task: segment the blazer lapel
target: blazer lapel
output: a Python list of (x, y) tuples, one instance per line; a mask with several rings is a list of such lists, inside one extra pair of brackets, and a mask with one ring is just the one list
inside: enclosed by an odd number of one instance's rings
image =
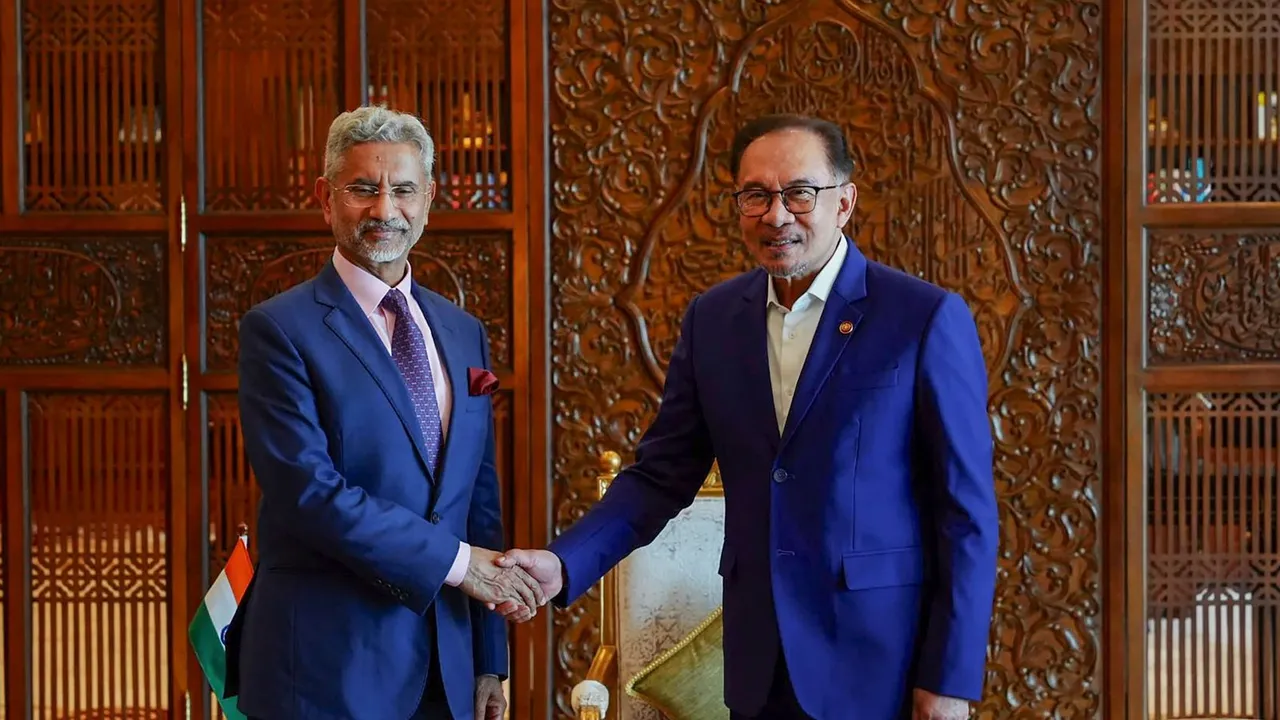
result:
[(844, 350), (855, 334), (864, 315), (858, 306), (866, 296), (866, 259), (850, 241), (844, 263), (828, 296), (795, 390), (781, 442), (784, 447), (794, 434)]
[(768, 428), (767, 435), (771, 448), (776, 450), (780, 442), (768, 358), (767, 307), (766, 303), (768, 275), (762, 271), (758, 271), (758, 277), (752, 281), (743, 296), (744, 301), (732, 321), (731, 328), (732, 335), (743, 339), (745, 350), (741, 355), (742, 387), (748, 407), (747, 417), (760, 417), (767, 420), (761, 423)]
[(428, 477), (432, 477), (420, 428), (407, 387), (399, 370), (374, 328), (344, 284), (330, 260), (322, 270), (317, 280), (315, 294), (317, 302), (332, 308), (325, 318), (326, 324), (362, 363), (382, 390), (401, 421), (413, 443), (419, 459)]
[(413, 294), (430, 326), (435, 344), (448, 379), (452, 401), (447, 435), (440, 452), (439, 476), (443, 479), (449, 467), (450, 450), (460, 439), (460, 418), (463, 412), (463, 404), (459, 399), (467, 396), (469, 386), (467, 380), (467, 354), (457, 337), (458, 333), (456, 326), (447, 320), (447, 314), (440, 312), (436, 300), (415, 282), (413, 286)]

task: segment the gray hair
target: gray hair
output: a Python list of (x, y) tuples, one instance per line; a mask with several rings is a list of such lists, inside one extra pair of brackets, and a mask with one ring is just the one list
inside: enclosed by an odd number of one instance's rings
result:
[(426, 178), (431, 180), (434, 163), (434, 142), (420, 120), (411, 114), (398, 112), (380, 105), (361, 107), (338, 115), (330, 125), (326, 145), (323, 176), (332, 181), (340, 171), (345, 153), (354, 146), (372, 142), (409, 144), (418, 148)]

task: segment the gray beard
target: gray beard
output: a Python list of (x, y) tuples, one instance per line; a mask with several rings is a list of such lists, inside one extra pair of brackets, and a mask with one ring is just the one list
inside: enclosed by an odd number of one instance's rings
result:
[(780, 279), (789, 280), (805, 276), (809, 273), (809, 263), (802, 262), (788, 268), (773, 267), (775, 268), (765, 267), (766, 272), (772, 277)]
[(357, 255), (373, 263), (382, 264), (394, 261), (402, 257), (417, 242), (411, 238), (413, 229), (403, 232), (398, 241), (388, 244), (381, 244), (374, 242), (367, 242), (358, 227), (345, 240), (343, 244)]
[(353, 244), (353, 248), (358, 254), (374, 263), (389, 263), (401, 257), (409, 247), (408, 242), (401, 242), (388, 246), (382, 246), (366, 243), (358, 238)]

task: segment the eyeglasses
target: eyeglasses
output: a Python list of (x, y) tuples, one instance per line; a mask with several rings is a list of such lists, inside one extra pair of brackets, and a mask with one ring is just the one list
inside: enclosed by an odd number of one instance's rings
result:
[[(375, 204), (384, 192), (377, 187), (368, 185), (351, 185), (337, 189), (342, 196), (344, 204), (351, 208), (360, 209), (368, 208)], [(394, 206), (400, 209), (416, 207), (425, 193), (424, 189), (411, 186), (397, 186), (385, 191), (390, 197)]]
[(846, 183), (838, 184), (820, 187), (814, 186), (792, 186), (779, 191), (771, 191), (760, 189), (748, 189), (733, 193), (739, 212), (746, 217), (759, 217), (768, 213), (772, 206), (774, 196), (779, 195), (787, 211), (794, 215), (806, 214), (813, 211), (816, 206), (819, 191), (841, 187)]

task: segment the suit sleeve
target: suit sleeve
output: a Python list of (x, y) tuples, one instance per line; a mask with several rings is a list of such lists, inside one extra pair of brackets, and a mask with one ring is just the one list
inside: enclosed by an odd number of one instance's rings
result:
[(998, 516), (993, 477), (993, 444), (987, 408), (988, 398), (987, 374), (975, 322), (963, 299), (950, 292), (940, 303), (926, 331), (918, 370), (917, 437), (927, 536), (936, 544), (932, 556), (936, 570), (936, 584), (930, 596), (917, 685), (939, 695), (977, 700), (981, 697), (996, 577), (998, 544)]
[(245, 449), (263, 495), (264, 504), (286, 517), (289, 531), (318, 554), (331, 558), (420, 615), (424, 613), (439, 591), (459, 549), (459, 538), (403, 507), (369, 495), (362, 488), (350, 486), (331, 461), (327, 438), (319, 420), (315, 393), (304, 361), (280, 325), (265, 312), (254, 308), (240, 322), (239, 400)]
[[(484, 451), (475, 481), (468, 519), (468, 539), (472, 545), (500, 552), (506, 550), (505, 545), (500, 496), (500, 487), (496, 463), (495, 434), (491, 410)], [(508, 676), (507, 624), (505, 618), (489, 610), (480, 602), (470, 598), (473, 638), (473, 650), (476, 675), (492, 674), (504, 679)], [(485, 369), (490, 369), (490, 352), (487, 334), (480, 327), (481, 352)]]
[(562, 560), (565, 578), (564, 590), (553, 602), (562, 606), (572, 603), (636, 548), (650, 544), (672, 518), (692, 503), (714, 460), (713, 448), (699, 398), (693, 359), (695, 318), (698, 298), (694, 299), (686, 312), (677, 344), (671, 357), (658, 414), (638, 444), (635, 463), (618, 474), (605, 495), (583, 518), (550, 544), (549, 549)]

